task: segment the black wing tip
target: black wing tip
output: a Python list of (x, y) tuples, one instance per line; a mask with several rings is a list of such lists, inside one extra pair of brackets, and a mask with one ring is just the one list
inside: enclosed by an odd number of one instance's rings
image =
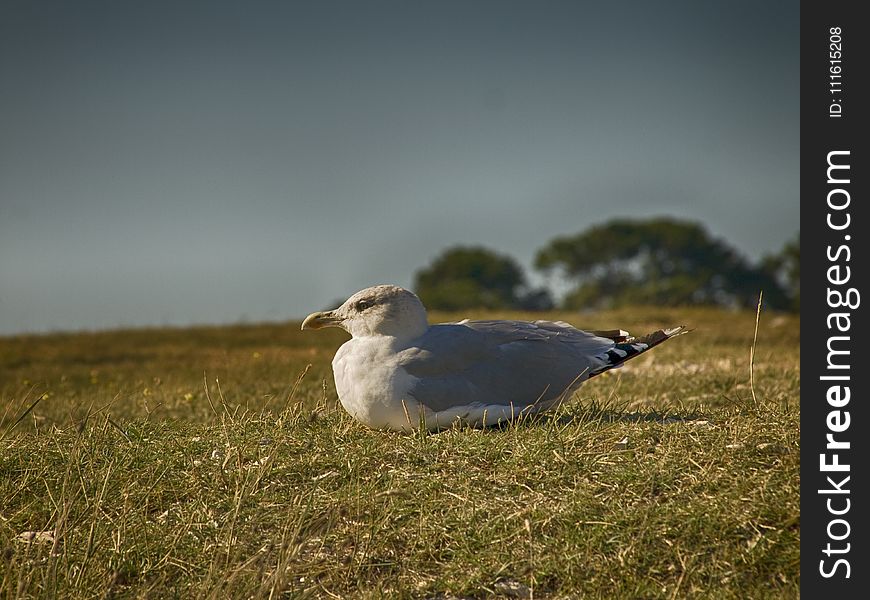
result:
[(592, 371), (590, 377), (620, 366), (629, 360), (643, 353), (669, 339), (693, 331), (684, 325), (664, 329), (660, 329), (641, 337), (628, 337), (624, 340), (616, 341), (616, 345), (605, 353), (597, 357), (607, 363)]

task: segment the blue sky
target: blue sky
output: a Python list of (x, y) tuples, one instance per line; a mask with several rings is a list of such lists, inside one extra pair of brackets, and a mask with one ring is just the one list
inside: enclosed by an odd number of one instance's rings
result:
[(414, 272), (453, 244), (480, 244), (513, 256), (529, 268), (536, 251), (555, 236), (575, 233), (613, 217), (667, 215), (697, 220), (752, 259), (778, 249), (799, 230), (799, 7), (797, 2), (310, 2), (50, 2), (31, 0), (0, 3), (0, 333), (297, 318), (376, 282), (411, 286)]

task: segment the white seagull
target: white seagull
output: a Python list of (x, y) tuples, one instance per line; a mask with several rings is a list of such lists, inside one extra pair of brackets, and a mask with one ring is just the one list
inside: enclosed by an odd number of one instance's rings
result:
[(355, 293), (335, 310), (310, 314), (302, 323), (302, 330), (341, 326), (353, 337), (339, 348), (332, 362), (337, 392), (342, 405), (355, 419), (372, 428), (410, 431), (420, 427), (435, 431), (459, 422), (475, 427), (492, 425), (555, 407), (586, 380), (615, 367), (666, 340), (687, 331), (684, 326), (659, 330), (643, 337), (630, 337), (626, 331), (581, 331), (564, 322), (495, 320), (469, 321), (429, 325), (424, 305), (414, 293), (393, 285), (377, 285)]

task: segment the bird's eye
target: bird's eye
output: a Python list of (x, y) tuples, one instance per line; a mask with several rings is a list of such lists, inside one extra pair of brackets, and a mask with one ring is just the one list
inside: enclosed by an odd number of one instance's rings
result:
[(364, 311), (372, 306), (372, 302), (365, 300), (359, 300), (355, 305), (356, 310), (360, 312)]

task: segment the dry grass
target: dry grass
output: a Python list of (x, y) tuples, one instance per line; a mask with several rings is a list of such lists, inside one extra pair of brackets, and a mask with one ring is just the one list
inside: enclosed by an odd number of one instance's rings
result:
[(295, 324), (0, 338), (0, 535), (0, 593), (7, 597), (324, 597), (745, 598), (798, 597), (799, 572), (799, 324), (796, 318), (762, 313), (753, 360), (754, 401), (748, 373), (756, 314), (652, 308), (586, 315), (550, 315), (590, 328), (624, 327), (638, 333), (684, 322), (696, 331), (662, 345), (617, 372), (589, 383), (555, 415), (489, 431), (458, 429), (435, 435), (403, 435), (366, 430), (336, 407), (329, 362), (343, 335), (334, 331), (301, 334)]

